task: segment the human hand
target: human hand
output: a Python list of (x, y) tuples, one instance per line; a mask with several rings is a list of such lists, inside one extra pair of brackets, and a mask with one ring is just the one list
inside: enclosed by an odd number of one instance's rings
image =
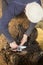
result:
[(25, 34), (24, 34), (22, 39), (20, 45), (23, 45), (26, 41), (27, 43), (27, 37), (29, 37)]
[(16, 49), (18, 46), (15, 41), (11, 43), (10, 42), (10, 46), (12, 49)]

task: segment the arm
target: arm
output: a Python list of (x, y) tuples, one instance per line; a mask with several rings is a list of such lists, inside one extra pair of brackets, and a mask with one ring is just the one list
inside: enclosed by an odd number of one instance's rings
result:
[(32, 32), (36, 24), (37, 23), (34, 23), (30, 22), (30, 26), (29, 27), (25, 33), (27, 36), (31, 36), (30, 35)]
[[(19, 15), (21, 13), (22, 9), (21, 7), (23, 6), (21, 5), (18, 3), (15, 2), (13, 3), (14, 2), (10, 3), (6, 10), (3, 14), (3, 15), (0, 21), (1, 25), (1, 27), (3, 27), (2, 31), (3, 29), (3, 33), (6, 37), (9, 43), (10, 43), (15, 40), (11, 37), (11, 36), (8, 30), (8, 24), (11, 19), (17, 15)], [(6, 0), (6, 1), (7, 1), (8, 0)], [(24, 8), (25, 7), (23, 7), (23, 8)], [(20, 10), (19, 11), (19, 9), (20, 9)]]
[(30, 35), (32, 32), (32, 31), (34, 28), (36, 24), (37, 23), (31, 23), (30, 21), (30, 25), (26, 32), (25, 32), (21, 41), (21, 44), (19, 45), (24, 45), (25, 42), (27, 42), (28, 35), (29, 37)]
[(15, 41), (10, 34), (8, 30), (8, 24), (10, 20), (14, 17), (18, 15), (24, 10), (24, 6), (19, 4), (20, 3), (15, 2), (11, 2), (7, 7), (5, 12), (4, 12), (2, 17), (0, 21), (0, 28), (3, 28), (1, 29), (2, 31), (2, 32), (6, 37), (8, 41), (8, 43), (12, 43), (10, 45), (10, 47), (15, 48), (18, 46)]
[(12, 43), (14, 40), (12, 36), (11, 36), (7, 27), (4, 29), (3, 30), (3, 34), (6, 36), (8, 43)]

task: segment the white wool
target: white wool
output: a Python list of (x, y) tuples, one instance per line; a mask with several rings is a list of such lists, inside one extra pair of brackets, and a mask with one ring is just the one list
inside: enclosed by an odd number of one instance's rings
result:
[(36, 23), (40, 21), (43, 17), (43, 9), (38, 3), (34, 2), (30, 3), (28, 3), (25, 8), (25, 13), (27, 17), (32, 23)]

